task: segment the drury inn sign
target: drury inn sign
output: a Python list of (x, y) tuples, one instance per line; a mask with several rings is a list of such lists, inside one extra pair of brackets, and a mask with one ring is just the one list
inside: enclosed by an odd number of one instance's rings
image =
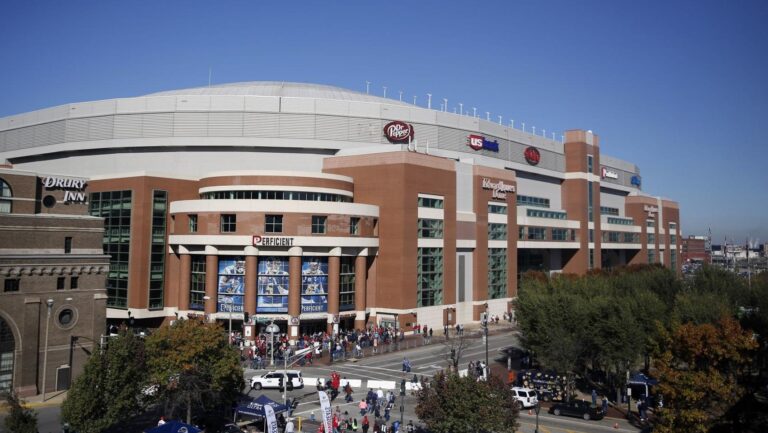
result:
[(82, 203), (86, 202), (86, 196), (84, 190), (87, 184), (87, 179), (57, 177), (52, 176), (42, 178), (42, 186), (48, 190), (63, 190), (64, 194), (63, 201), (65, 203)]

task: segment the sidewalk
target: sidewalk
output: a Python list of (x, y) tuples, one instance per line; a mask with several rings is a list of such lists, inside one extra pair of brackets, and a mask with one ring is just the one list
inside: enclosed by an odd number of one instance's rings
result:
[[(23, 406), (32, 409), (44, 407), (59, 406), (62, 404), (66, 397), (68, 391), (58, 391), (56, 392), (52, 392), (46, 393), (46, 399), (43, 403), (42, 394), (19, 399), (23, 401)], [(7, 406), (4, 399), (0, 403), (0, 413), (7, 413)]]

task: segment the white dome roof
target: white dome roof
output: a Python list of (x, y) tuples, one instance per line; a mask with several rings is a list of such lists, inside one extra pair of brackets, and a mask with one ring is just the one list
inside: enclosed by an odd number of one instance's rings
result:
[(400, 101), (367, 94), (338, 87), (318, 84), (274, 81), (256, 81), (252, 82), (245, 82), (222, 84), (218, 85), (165, 91), (151, 94), (145, 96), (211, 95), (254, 96), (264, 96), (297, 97), (380, 103), (411, 105)]

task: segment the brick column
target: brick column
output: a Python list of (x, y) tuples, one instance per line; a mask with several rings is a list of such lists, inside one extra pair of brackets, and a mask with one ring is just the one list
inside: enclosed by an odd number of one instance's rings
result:
[[(301, 296), (301, 248), (292, 248), (290, 253), (294, 254), (289, 257), (289, 288), (288, 313), (290, 317), (299, 317), (301, 312), (300, 308)], [(289, 337), (292, 341), (299, 336), (298, 327), (292, 326), (288, 324)]]
[(181, 311), (189, 310), (190, 294), (191, 263), (191, 256), (188, 254), (180, 254), (180, 269), (178, 293), (178, 309)]
[(245, 286), (244, 311), (245, 311), (252, 315), (256, 313), (257, 280), (257, 256), (253, 255), (248, 255), (245, 259)]
[(205, 303), (205, 314), (213, 314), (216, 312), (217, 298), (218, 274), (218, 256), (216, 255), (210, 254), (206, 256), (206, 284), (205, 293), (209, 298)]
[(366, 290), (367, 256), (360, 255), (355, 258), (355, 308), (356, 312), (355, 325), (355, 329), (365, 329)]
[(340, 256), (329, 256), (328, 273), (328, 315), (327, 332), (332, 335), (334, 330), (333, 316), (338, 316), (339, 312), (339, 290)]

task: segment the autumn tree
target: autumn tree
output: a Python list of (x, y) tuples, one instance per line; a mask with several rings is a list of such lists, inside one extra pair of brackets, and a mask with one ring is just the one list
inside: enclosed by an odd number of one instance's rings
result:
[(478, 432), (511, 433), (516, 431), (519, 412), (510, 388), (497, 378), (491, 377), (488, 381), (478, 380), (470, 376), (461, 377), (457, 374), (440, 372), (428, 381), (424, 381), (420, 390), (416, 392), (417, 399), (416, 414), (425, 424), (428, 430), (435, 433)]
[(228, 343), (228, 339), (221, 326), (198, 319), (177, 320), (172, 326), (162, 327), (147, 338), (148, 364), (151, 382), (158, 387), (158, 398), (166, 404), (167, 415), (173, 415), (177, 409), (183, 408), (187, 423), (191, 423), (193, 409), (207, 412), (217, 407), (230, 406), (237, 400), (245, 385), (237, 349)]
[(657, 431), (664, 433), (680, 432), (703, 433), (737, 401), (744, 391), (737, 381), (742, 368), (751, 361), (750, 354), (758, 346), (751, 332), (744, 330), (736, 320), (725, 315), (716, 323), (695, 324), (688, 323), (677, 326), (671, 332), (661, 329), (660, 350), (654, 363), (655, 373), (659, 380), (658, 391), (664, 398), (664, 407), (658, 411)]
[(146, 376), (146, 362), (143, 339), (136, 336), (125, 327), (115, 336), (109, 338), (107, 346), (102, 350), (96, 350), (87, 361), (83, 372), (73, 383), (62, 406), (61, 416), (63, 420), (69, 423), (74, 430), (80, 433), (101, 432), (114, 424), (140, 412), (144, 409), (144, 403), (141, 398)]

